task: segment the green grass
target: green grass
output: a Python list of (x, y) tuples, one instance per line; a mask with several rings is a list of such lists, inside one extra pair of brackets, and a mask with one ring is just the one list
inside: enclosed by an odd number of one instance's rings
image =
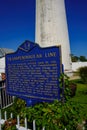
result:
[(87, 118), (87, 84), (82, 84), (81, 82), (77, 81), (75, 81), (77, 85), (76, 95), (71, 99), (72, 101), (76, 102), (76, 103), (81, 105), (80, 110), (81, 108), (81, 113), (83, 118)]

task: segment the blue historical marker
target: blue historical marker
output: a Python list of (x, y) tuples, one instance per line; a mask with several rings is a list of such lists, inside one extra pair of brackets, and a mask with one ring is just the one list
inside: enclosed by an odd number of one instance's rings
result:
[(29, 41), (25, 41), (18, 49), (15, 53), (7, 54), (6, 57), (6, 79), (7, 93), (21, 98), (25, 100), (26, 100), (28, 106), (36, 103), (45, 101), (50, 102), (56, 99), (60, 99), (60, 92), (59, 83), (58, 79), (62, 70), (60, 47), (61, 46), (55, 47), (57, 46), (44, 48), (39, 47), (39, 45), (31, 42)]

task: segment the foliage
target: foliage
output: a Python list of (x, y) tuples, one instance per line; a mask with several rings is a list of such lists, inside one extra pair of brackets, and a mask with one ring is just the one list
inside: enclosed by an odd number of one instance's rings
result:
[(17, 130), (16, 127), (16, 121), (17, 123), (16, 119), (7, 119), (9, 120), (5, 121), (4, 125), (2, 126), (2, 130)]
[(71, 53), (71, 58), (72, 62), (75, 62), (79, 61), (83, 62), (87, 61), (87, 58), (84, 56), (79, 56), (79, 57), (72, 54)]
[[(17, 115), (21, 113), (22, 109), (25, 108), (25, 101), (21, 99), (17, 98), (15, 98), (13, 105), (9, 107), (2, 110), (3, 116), (4, 114), (4, 112), (7, 111), (7, 117), (8, 119), (2, 127), (2, 130), (16, 130), (16, 125), (15, 127)], [(13, 119), (10, 118), (10, 113), (13, 113)], [(21, 119), (21, 121), (22, 121), (22, 120)]]
[(69, 80), (69, 77), (63, 73), (60, 75), (59, 83), (60, 82), (61, 96), (61, 97), (64, 101), (64, 97), (66, 101), (70, 99), (70, 97), (71, 97), (75, 96), (76, 90), (76, 83), (73, 82)]
[(10, 113), (14, 113), (13, 116), (13, 118), (16, 118), (17, 116), (21, 111), (24, 106), (25, 108), (25, 101), (21, 99), (17, 98), (15, 98), (14, 101), (13, 105), (7, 108), (3, 109), (2, 110), (3, 115), (2, 116), (4, 119), (4, 112), (7, 111), (7, 118), (10, 118)]
[(84, 82), (82, 83), (87, 83), (87, 66), (79, 68), (79, 76), (80, 76), (82, 81)]
[(81, 56), (79, 57), (80, 61), (83, 61), (81, 62), (86, 61), (87, 61), (86, 57), (85, 56)]
[(75, 55), (71, 54), (71, 58), (72, 62), (76, 62), (80, 59), (79, 58), (78, 56), (73, 56)]
[[(77, 103), (73, 103), (73, 102), (68, 100), (68, 101), (63, 104), (61, 101), (56, 100), (52, 103), (43, 103), (37, 104), (34, 106), (27, 108), (29, 107), (22, 107), (20, 113), (16, 113), (19, 114), (21, 121), (19, 122), (22, 122), (26, 116), (28, 120), (28, 125), (32, 130), (32, 123), (35, 118), (37, 129), (37, 130), (41, 130), (44, 125), (46, 129), (47, 130), (64, 130), (66, 128), (69, 130), (75, 130), (77, 126), (78, 122), (80, 122), (80, 106), (77, 105)], [(2, 130), (17, 130), (12, 128), (14, 128), (14, 125), (9, 125), (11, 126), (6, 127), (9, 121), (12, 122), (10, 119), (5, 123), (5, 124)], [(17, 101), (21, 99), (19, 99), (18, 98), (14, 104), (17, 105), (15, 104), (20, 101)], [(16, 107), (17, 108), (16, 111), (18, 112), (19, 105), (18, 108)], [(23, 105), (21, 106), (24, 106), (24, 102), (22, 102)], [(10, 123), (12, 124), (14, 123)], [(6, 129), (7, 128), (9, 129)]]
[(60, 90), (61, 95), (60, 95), (63, 102), (65, 101), (63, 100), (68, 100), (70, 98), (70, 94), (71, 92), (69, 86), (70, 82), (69, 84), (69, 77), (63, 73), (60, 75), (59, 81), (60, 83), (60, 88), (61, 92)]
[(79, 112), (80, 110), (79, 109), (80, 107), (72, 102), (69, 102), (69, 101), (63, 104), (61, 104), (63, 103), (57, 100), (55, 100), (54, 103), (46, 103), (38, 104), (32, 107), (28, 108), (26, 108), (22, 109), (21, 115), (20, 113), (21, 118), (27, 117), (28, 118), (28, 122), (32, 122), (35, 118), (36, 122), (37, 130), (41, 130), (42, 127), (45, 126), (46, 130), (64, 130), (64, 128), (70, 129), (71, 130), (75, 130), (79, 121), (80, 117), (80, 112)]

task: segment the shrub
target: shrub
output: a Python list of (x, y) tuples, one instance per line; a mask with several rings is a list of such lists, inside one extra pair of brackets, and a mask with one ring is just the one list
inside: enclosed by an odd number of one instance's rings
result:
[(62, 99), (63, 101), (65, 97), (66, 102), (68, 99), (71, 99), (69, 98), (75, 96), (76, 92), (77, 86), (75, 82), (70, 81), (68, 76), (62, 73), (59, 80), (60, 84), (60, 88), (61, 98), (64, 98)]
[[(80, 117), (80, 107), (76, 104), (70, 101), (66, 102), (67, 103), (61, 104), (63, 103), (57, 100), (56, 100), (52, 103), (44, 103), (36, 104), (35, 106), (28, 108), (24, 108), (20, 114), (21, 118), (27, 117), (28, 118), (28, 122), (32, 124), (32, 122), (35, 118), (36, 122), (37, 130), (41, 130), (44, 125), (45, 127), (45, 129), (48, 130), (64, 130), (66, 128), (68, 130), (76, 130), (76, 128), (78, 124), (79, 123), (81, 118)], [(29, 127), (30, 129), (30, 126)]]
[(87, 66), (79, 68), (79, 76), (80, 76), (83, 83), (87, 83)]
[(13, 105), (4, 109), (2, 109), (2, 118), (4, 118), (4, 112), (7, 111), (7, 118), (10, 118), (10, 113), (13, 113), (13, 118), (16, 118), (19, 113), (20, 113), (22, 108), (25, 107), (25, 101), (21, 99), (15, 97)]

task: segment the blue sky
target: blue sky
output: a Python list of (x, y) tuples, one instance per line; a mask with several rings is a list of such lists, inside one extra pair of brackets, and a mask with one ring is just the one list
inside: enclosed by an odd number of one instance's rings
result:
[[(0, 47), (9, 48), (14, 49), (12, 50), (17, 50), (18, 46), (24, 42), (26, 40), (34, 41), (35, 37), (35, 0), (0, 0)], [(69, 35), (70, 43), (71, 53), (78, 56), (83, 55), (87, 57), (87, 0), (65, 0), (66, 4), (66, 8), (68, 25)]]

